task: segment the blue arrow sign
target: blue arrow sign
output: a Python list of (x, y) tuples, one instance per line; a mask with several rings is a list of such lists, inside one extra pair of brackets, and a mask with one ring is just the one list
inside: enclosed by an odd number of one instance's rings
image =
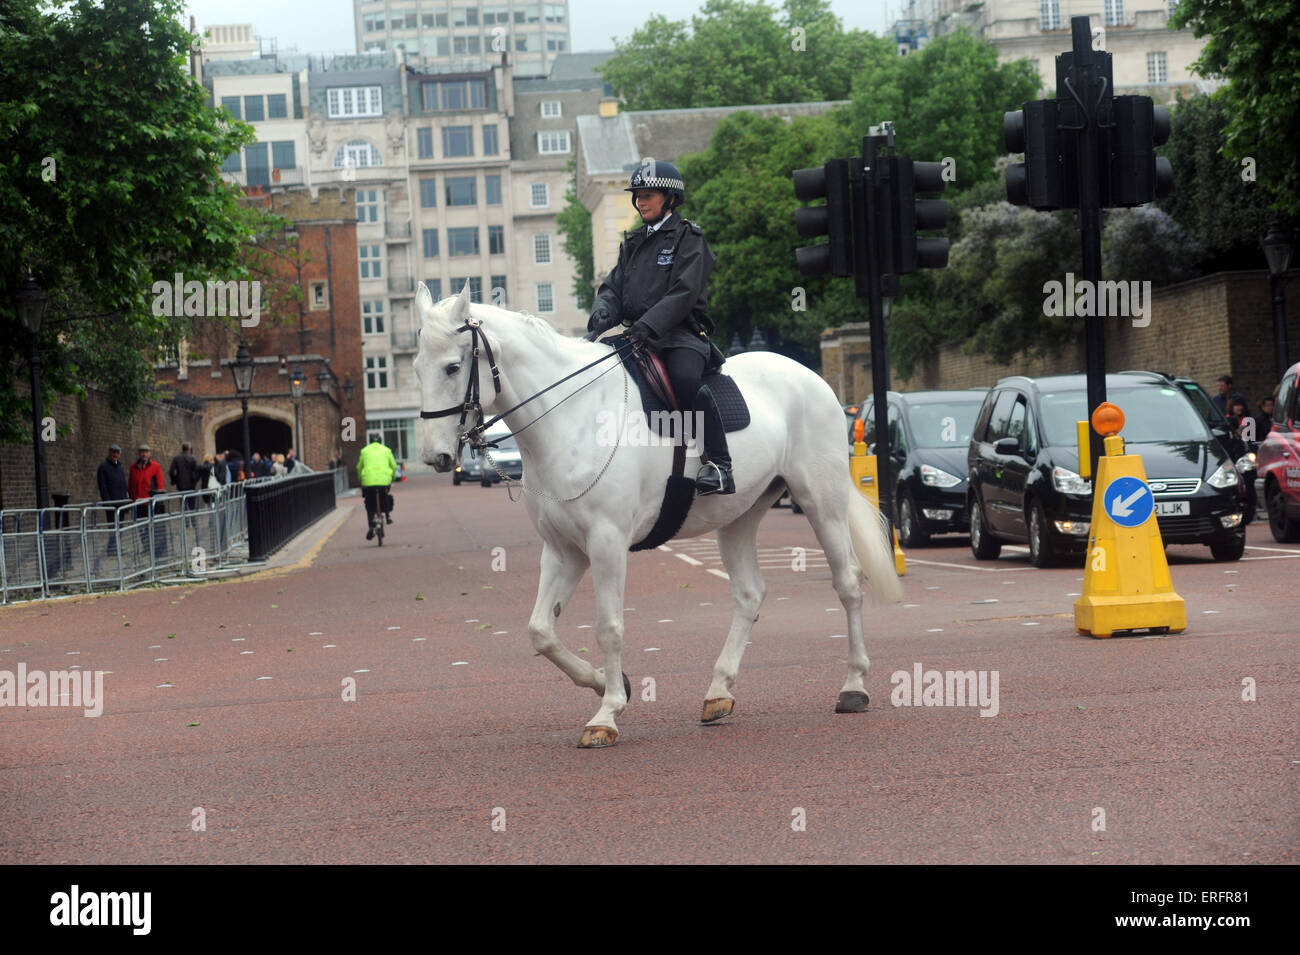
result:
[(1140, 526), (1150, 518), (1154, 509), (1154, 497), (1146, 483), (1134, 477), (1121, 477), (1111, 482), (1104, 492), (1103, 503), (1106, 514), (1118, 525), (1130, 528)]

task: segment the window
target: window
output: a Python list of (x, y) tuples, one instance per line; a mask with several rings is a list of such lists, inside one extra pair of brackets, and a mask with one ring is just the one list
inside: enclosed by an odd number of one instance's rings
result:
[(377, 86), (367, 87), (342, 87), (332, 88), (327, 91), (327, 110), (329, 118), (340, 118), (382, 115), (382, 102), (381, 87)]
[(499, 152), (497, 124), (485, 124), (483, 127), (483, 152), (485, 156), (497, 155)]
[(1017, 392), (1008, 390), (1000, 393), (992, 410), (988, 426), (986, 441), (991, 444), (1004, 437), (1009, 436), (1010, 421), (1019, 396)]
[(501, 194), (501, 175), (485, 175), (485, 200), (488, 205), (498, 205), (502, 203)]
[(369, 420), (366, 425), (367, 439), (375, 438), (379, 440), (391, 450), (396, 460), (400, 462), (412, 458), (411, 449), (417, 447), (414, 437), (414, 418), (388, 419)]
[(490, 279), (490, 295), (493, 303), (501, 306), (505, 306), (507, 301), (507, 275), (492, 275)]
[(310, 283), (310, 306), (312, 310), (323, 310), (329, 308), (328, 287), (326, 281), (314, 281)]
[(453, 25), (458, 27), (463, 26), (478, 26), (478, 8), (458, 8), (453, 11)]
[(565, 21), (565, 6), (560, 4), (545, 4), (545, 22), (553, 24), (563, 24)]
[(551, 236), (548, 234), (535, 234), (533, 238), (534, 256), (534, 260), (535, 264), (550, 264), (552, 260), (551, 249)]
[(426, 285), (434, 302), (441, 300), (442, 294), (441, 279), (437, 278), (431, 278), (425, 280), (424, 284)]
[(564, 52), (567, 48), (565, 36), (561, 34), (554, 34), (548, 33), (546, 36), (547, 50), (555, 52)]
[(1168, 0), (1167, 7), (1167, 16), (1172, 18), (1177, 8), (1178, 0)]
[(501, 5), (502, 6), (486, 7), (483, 10), (483, 25), (488, 26), (496, 24), (506, 24), (510, 21), (507, 6)]
[(248, 185), (270, 185), (270, 179), (269, 151), (267, 143), (254, 143), (245, 147), (246, 181)]
[(360, 275), (362, 279), (382, 277), (382, 261), (380, 257), (380, 245), (360, 245), (359, 249)]
[(469, 227), (465, 228), (448, 228), (448, 254), (452, 256), (475, 255), (479, 254), (479, 231), (477, 227)]
[(287, 117), (287, 106), (285, 94), (270, 94), (266, 97), (267, 109), (267, 115), (269, 119), (279, 119)]
[(293, 141), (275, 141), (271, 143), (272, 164), (274, 168), (283, 170), (292, 169), (296, 166), (295, 145)]
[(235, 119), (242, 119), (241, 108), (241, 98), (237, 96), (222, 97), (221, 104)]
[(388, 389), (388, 356), (380, 356), (366, 356), (365, 362), (366, 372), (366, 390)]
[(532, 208), (540, 208), (549, 205), (549, 191), (547, 183), (532, 183), (530, 187), (530, 204)]
[(424, 178), (419, 179), (420, 201), (421, 208), (432, 208), (436, 207), (436, 179), (432, 177)]
[(476, 181), (474, 177), (446, 177), (445, 184), (446, 205), (451, 206), (471, 206), (476, 204)]
[(433, 158), (433, 146), (432, 129), (429, 127), (417, 128), (417, 152), (419, 158)]
[(1123, 0), (1105, 0), (1104, 7), (1104, 17), (1106, 26), (1122, 25), (1124, 22), (1124, 7)]
[(505, 254), (504, 231), (504, 227), (500, 225), (488, 225), (489, 250), (489, 254)]
[(555, 311), (553, 288), (553, 283), (536, 283), (537, 310), (540, 314), (551, 313)]
[(1147, 53), (1147, 62), (1148, 82), (1154, 84), (1163, 84), (1168, 82), (1167, 59), (1167, 54), (1163, 52)]
[(263, 97), (259, 95), (257, 96), (244, 96), (244, 121), (253, 122), (261, 121), (265, 118), (264, 113)]
[(386, 330), (386, 325), (383, 300), (370, 300), (362, 302), (363, 334), (384, 334)]
[(1040, 26), (1042, 30), (1056, 30), (1061, 28), (1061, 21), (1060, 0), (1040, 0)]
[(546, 118), (559, 117), (562, 115), (562, 101), (544, 101), (540, 103), (542, 117)]
[(430, 28), (437, 27), (444, 28), (448, 26), (448, 15), (444, 12), (432, 14), (423, 14), (422, 20), (424, 28)]
[(539, 52), (542, 47), (542, 35), (538, 32), (529, 32), (527, 33), (516, 33), (515, 38), (515, 50), (518, 52)]
[(569, 131), (544, 131), (538, 133), (538, 149), (541, 154), (570, 153)]
[(358, 139), (349, 141), (339, 148), (334, 155), (333, 164), (334, 168), (383, 166), (383, 162), (381, 154), (377, 148), (367, 141)]
[(240, 152), (237, 150), (228, 156), (221, 167), (221, 171), (228, 172), (238, 172), (242, 169)]
[(379, 209), (382, 202), (382, 196), (380, 190), (358, 190), (356, 194), (357, 212), (358, 223), (372, 223), (380, 221)]
[(449, 126), (442, 129), (443, 153), (444, 157), (464, 157), (473, 155), (472, 144), (472, 126)]
[[(483, 109), (486, 105), (486, 80), (461, 80), (455, 81), (424, 82), (421, 86), (422, 107), (425, 111)], [(455, 37), (455, 53), (480, 53), (480, 37)], [(447, 55), (447, 49), (439, 49), (441, 55)]]
[(476, 54), (480, 52), (480, 37), (476, 36), (471, 36), (467, 37), (453, 37), (453, 49), (455, 53), (460, 54), (470, 53), (471, 54)]
[(427, 258), (435, 258), (439, 255), (438, 236), (438, 229), (424, 229), (422, 232), (423, 256)]
[(458, 295), (468, 281), (469, 285), (471, 302), (482, 303), (482, 283), (481, 278), (477, 276), (472, 277), (452, 277), (449, 291), (453, 294)]
[(417, 28), (418, 15), (414, 12), (409, 12), (405, 14), (405, 21), (404, 23), (405, 29), (412, 30)]

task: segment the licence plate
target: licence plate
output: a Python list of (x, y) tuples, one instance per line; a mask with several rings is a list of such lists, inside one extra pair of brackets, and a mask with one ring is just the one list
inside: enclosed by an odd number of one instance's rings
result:
[(1156, 512), (1157, 516), (1190, 516), (1190, 506), (1188, 501), (1156, 501)]

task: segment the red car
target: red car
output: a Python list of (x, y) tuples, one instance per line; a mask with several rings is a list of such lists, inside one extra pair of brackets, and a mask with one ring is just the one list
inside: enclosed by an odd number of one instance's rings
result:
[(1257, 456), (1259, 477), (1263, 480), (1265, 499), (1272, 534), (1277, 542), (1300, 542), (1300, 362), (1287, 369), (1278, 392), (1272, 427), (1259, 446)]

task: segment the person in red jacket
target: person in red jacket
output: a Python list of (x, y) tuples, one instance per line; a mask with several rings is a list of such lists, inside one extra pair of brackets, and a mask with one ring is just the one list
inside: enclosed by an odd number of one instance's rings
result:
[(165, 491), (163, 471), (159, 463), (151, 459), (151, 448), (145, 443), (138, 448), (138, 460), (131, 466), (128, 478), (128, 493), (132, 500), (149, 499), (153, 490)]

